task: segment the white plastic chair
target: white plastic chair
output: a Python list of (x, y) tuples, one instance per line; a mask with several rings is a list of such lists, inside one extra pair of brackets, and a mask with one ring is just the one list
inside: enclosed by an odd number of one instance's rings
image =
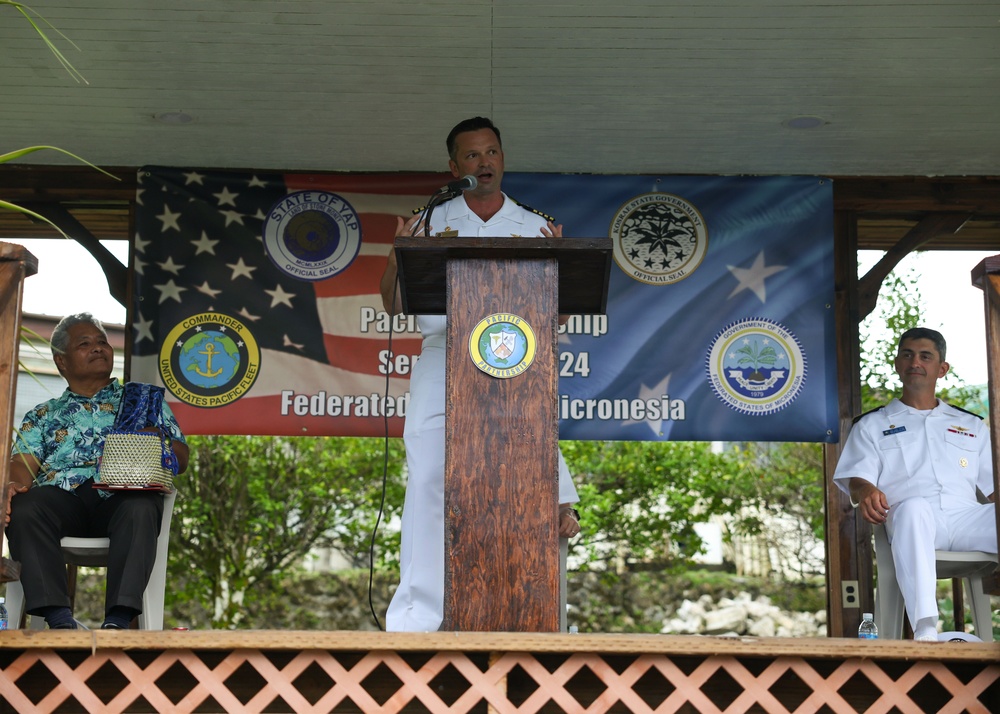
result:
[[(983, 577), (996, 569), (998, 562), (996, 555), (978, 551), (938, 551), (936, 553), (936, 566), (938, 579), (962, 578), (970, 601), (975, 634), (984, 641), (993, 641), (990, 597), (983, 589)], [(905, 612), (904, 600), (898, 585), (891, 549), (884, 525), (873, 525), (877, 568), (875, 600), (875, 610), (878, 615), (879, 638), (901, 639)], [(956, 630), (964, 630), (964, 623), (956, 623)]]
[[(177, 495), (175, 491), (164, 496), (164, 506), (153, 569), (142, 598), (142, 612), (138, 617), (138, 628), (146, 630), (162, 630), (163, 626), (167, 559), (172, 512)], [(60, 542), (65, 561), (69, 566), (106, 567), (110, 542), (109, 538), (63, 537)], [(19, 627), (23, 617), (24, 599), (23, 589), (19, 581), (7, 582), (6, 601), (10, 626)], [(31, 629), (44, 629), (44, 619), (40, 617), (31, 617)]]

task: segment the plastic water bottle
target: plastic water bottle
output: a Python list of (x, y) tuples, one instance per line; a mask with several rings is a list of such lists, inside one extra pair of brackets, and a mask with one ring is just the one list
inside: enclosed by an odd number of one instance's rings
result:
[(858, 636), (861, 639), (878, 639), (878, 630), (876, 625), (874, 622), (872, 613), (863, 613), (863, 620), (859, 627)]
[(0, 630), (8, 630), (8, 614), (7, 610), (5, 606), (5, 598), (0, 597)]

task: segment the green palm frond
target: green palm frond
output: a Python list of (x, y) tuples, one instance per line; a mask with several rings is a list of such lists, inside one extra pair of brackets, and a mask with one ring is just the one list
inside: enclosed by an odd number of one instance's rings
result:
[[(40, 150), (50, 150), (59, 152), (91, 167), (116, 180), (121, 180), (115, 176), (84, 159), (70, 152), (54, 146), (41, 145), (24, 148), (0, 154), (0, 165)], [(21, 213), (37, 220), (45, 222), (54, 228), (65, 237), (70, 238), (60, 227), (44, 216), (6, 200), (0, 199), (0, 209)], [(0, 0), (1, 5), (5, 0)]]
[[(16, 150), (0, 155), (0, 164), (15, 160), (37, 151), (46, 150), (50, 150), (58, 152), (70, 157), (99, 171), (112, 178), (117, 178), (108, 172), (80, 157), (70, 152), (55, 146), (43, 145), (37, 145)], [(0, 4), (4, 1), (0, 0)]]
[(0, 0), (0, 5), (8, 5), (22, 14), (69, 75), (78, 83), (89, 84), (85, 77), (74, 67), (47, 35), (40, 23), (46, 26), (65, 40), (76, 50), (81, 51), (77, 45), (36, 11), (32, 8), (22, 3), (11, 0)]

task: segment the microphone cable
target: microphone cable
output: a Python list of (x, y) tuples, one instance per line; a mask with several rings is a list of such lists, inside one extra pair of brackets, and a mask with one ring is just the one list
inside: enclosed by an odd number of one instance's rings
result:
[[(387, 368), (385, 380), (385, 399), (383, 404), (384, 442), (384, 457), (381, 493), (376, 522), (373, 528), (370, 542), (369, 555), (369, 567), (368, 600), (371, 614), (379, 631), (385, 631), (376, 612), (373, 601), (373, 586), (375, 563), (375, 549), (378, 531), (383, 515), (386, 497), (389, 456), (389, 418), (385, 407), (389, 399), (391, 369)], [(392, 356), (392, 341), (394, 325), (394, 316), (389, 314), (388, 353), (390, 361)], [(390, 305), (394, 309), (398, 286), (398, 275), (393, 287)]]

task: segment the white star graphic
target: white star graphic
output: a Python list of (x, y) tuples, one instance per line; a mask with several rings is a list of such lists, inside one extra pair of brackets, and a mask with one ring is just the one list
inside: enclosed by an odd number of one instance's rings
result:
[(239, 194), (230, 192), (227, 187), (223, 187), (222, 192), (213, 194), (218, 200), (218, 205), (232, 205), (235, 209), (235, 198), (237, 198)]
[(153, 340), (151, 329), (153, 322), (150, 320), (146, 320), (140, 313), (138, 317), (138, 323), (134, 326), (136, 337), (136, 342), (140, 342), (147, 339), (152, 342)]
[(206, 280), (201, 286), (196, 286), (196, 290), (212, 298), (216, 297), (217, 295), (221, 293), (221, 290), (212, 289)]
[(244, 225), (243, 220), (243, 215), (236, 211), (228, 210), (220, 211), (220, 213), (226, 217), (225, 227), (229, 227), (230, 223), (235, 222), (241, 225)]
[(262, 211), (259, 207), (253, 217), (255, 220), (259, 220), (263, 222), (267, 217)]
[(179, 271), (185, 266), (175, 264), (171, 255), (166, 261), (157, 263), (164, 272), (170, 272), (175, 275), (179, 275)]
[(138, 187), (136, 193), (136, 201), (137, 205), (143, 205), (142, 199), (142, 195), (146, 189), (143, 187)]
[(272, 297), (272, 302), (270, 306), (272, 308), (276, 307), (279, 304), (284, 304), (291, 308), (293, 306), (291, 300), (295, 294), (284, 291), (280, 284), (273, 290), (265, 290), (264, 292)]
[(218, 244), (221, 241), (209, 239), (205, 231), (202, 231), (200, 240), (192, 241), (192, 245), (196, 246), (196, 256), (204, 252), (215, 256), (214, 246)]
[(283, 337), (283, 347), (293, 347), (300, 351), (304, 348), (304, 344), (295, 343), (291, 341), (286, 333)]
[(143, 240), (140, 235), (136, 232), (134, 244), (137, 253), (144, 253), (146, 247), (152, 242), (148, 240)]
[(161, 232), (165, 232), (169, 229), (180, 230), (177, 220), (181, 214), (171, 212), (169, 208), (165, 206), (164, 209), (164, 213), (156, 217), (163, 222), (163, 227)]
[(133, 268), (137, 275), (144, 275), (144, 268), (147, 264), (138, 258), (135, 258)]
[(193, 183), (203, 185), (203, 180), (204, 176), (196, 172), (192, 171), (193, 172), (184, 173), (185, 179), (185, 185), (189, 185)]
[(726, 266), (739, 282), (728, 297), (731, 298), (744, 290), (750, 289), (760, 299), (762, 303), (766, 302), (765, 279), (788, 268), (787, 266), (779, 265), (766, 266), (764, 252), (761, 251), (750, 268), (741, 268), (729, 265)]
[[(668, 390), (671, 374), (667, 374), (661, 382), (651, 388), (642, 383), (638, 393), (638, 399), (645, 401), (652, 399), (659, 399), (668, 393)], [(646, 418), (645, 422), (655, 436), (662, 436), (661, 428), (663, 419), (654, 420)], [(640, 423), (639, 421), (633, 420), (622, 421), (623, 426)]]
[(266, 183), (258, 178), (255, 174), (250, 180), (248, 184), (249, 187), (266, 187)]
[(244, 307), (237, 313), (251, 321), (256, 321), (262, 318), (260, 316), (256, 316), (252, 314)]
[(257, 267), (247, 266), (244, 262), (241, 256), (236, 264), (226, 264), (232, 271), (231, 280), (234, 280), (238, 277), (242, 276), (253, 279), (252, 272), (256, 270)]
[(153, 287), (161, 293), (158, 304), (162, 304), (168, 299), (173, 299), (180, 303), (181, 301), (180, 294), (188, 289), (177, 285), (176, 285), (172, 279), (166, 283), (161, 285), (154, 285)]

